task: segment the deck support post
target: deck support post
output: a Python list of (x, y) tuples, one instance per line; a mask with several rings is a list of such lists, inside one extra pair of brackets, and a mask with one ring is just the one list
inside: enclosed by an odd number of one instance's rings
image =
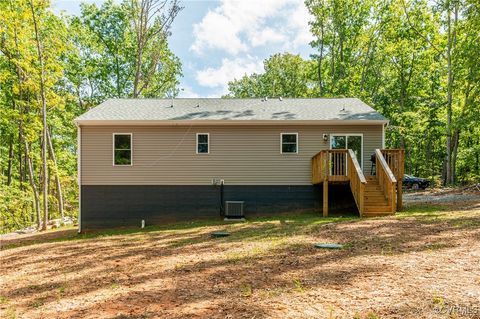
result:
[(323, 217), (328, 217), (328, 180), (330, 165), (330, 161), (329, 154), (325, 152), (324, 157), (324, 170), (323, 191)]
[(360, 217), (363, 217), (365, 202), (365, 185), (364, 183), (360, 183), (359, 188), (360, 186), (359, 193), (359, 213)]
[(323, 185), (323, 217), (328, 217), (328, 180), (324, 180)]
[(404, 170), (405, 150), (401, 149), (399, 153), (399, 157), (398, 168), (399, 173), (397, 179), (397, 211), (401, 211), (403, 207), (403, 182)]
[(397, 211), (401, 211), (403, 206), (403, 198), (402, 200), (403, 194), (402, 187), (403, 187), (401, 178), (398, 180), (397, 181)]

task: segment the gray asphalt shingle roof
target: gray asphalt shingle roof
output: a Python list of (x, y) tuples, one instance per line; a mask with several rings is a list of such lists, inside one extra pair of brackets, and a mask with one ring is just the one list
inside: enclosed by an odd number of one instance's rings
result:
[(104, 102), (80, 116), (75, 121), (79, 123), (83, 121), (173, 121), (231, 120), (242, 121), (250, 120), (269, 121), (273, 120), (284, 121), (299, 120), (297, 121), (336, 120), (356, 121), (360, 120), (369, 121), (388, 121), (385, 117), (357, 98), (333, 98), (291, 99), (287, 98), (281, 99), (276, 98), (262, 99), (232, 99), (210, 98), (179, 98), (173, 100), (173, 108), (171, 99), (110, 99)]

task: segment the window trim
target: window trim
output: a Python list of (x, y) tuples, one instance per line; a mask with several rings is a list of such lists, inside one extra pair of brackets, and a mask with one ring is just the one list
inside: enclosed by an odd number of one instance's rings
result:
[[(199, 155), (206, 155), (210, 154), (210, 134), (208, 133), (196, 133), (196, 144), (195, 142), (196, 148), (196, 154)], [(208, 151), (206, 152), (200, 152), (198, 151), (199, 141), (199, 136), (202, 135), (207, 135), (207, 147)], [(204, 144), (206, 143), (201, 143)]]
[[(347, 144), (348, 136), (361, 136), (362, 140), (361, 141), (361, 165), (360, 165), (363, 172), (364, 164), (364, 134), (362, 133), (331, 133), (330, 135), (329, 148), (331, 151), (332, 147), (332, 141), (334, 136), (345, 136), (346, 138), (346, 142)], [(349, 146), (347, 145), (346, 145), (347, 147)]]
[[(294, 154), (298, 154), (299, 152), (299, 136), (298, 132), (284, 132), (280, 133), (280, 154), (287, 154), (285, 155)], [(295, 135), (296, 137), (296, 152), (283, 152), (283, 136), (285, 135)]]
[[(112, 162), (113, 166), (118, 167), (126, 167), (133, 166), (133, 133), (122, 133), (114, 132), (116, 133), (112, 133)], [(118, 135), (130, 135), (130, 164), (115, 164), (115, 149), (116, 151), (115, 144), (115, 136), (117, 136)]]

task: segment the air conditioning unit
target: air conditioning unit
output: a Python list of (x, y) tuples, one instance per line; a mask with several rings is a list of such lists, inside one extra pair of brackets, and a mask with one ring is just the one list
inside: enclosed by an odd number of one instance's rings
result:
[(243, 219), (244, 217), (244, 201), (226, 201), (225, 208), (225, 218), (228, 219)]

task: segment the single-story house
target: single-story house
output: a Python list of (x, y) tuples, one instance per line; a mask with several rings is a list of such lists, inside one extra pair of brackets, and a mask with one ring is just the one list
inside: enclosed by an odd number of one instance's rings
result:
[(303, 210), (316, 210), (328, 213), (328, 198), (350, 198), (361, 216), (370, 213), (394, 213), (396, 204), (394, 194), (396, 182), (391, 165), (397, 161), (401, 152), (385, 154), (385, 130), (388, 120), (372, 108), (357, 98), (323, 98), (301, 99), (275, 98), (253, 99), (181, 98), (177, 99), (109, 99), (75, 119), (78, 130), (78, 177), (80, 189), (80, 213), (79, 222), (81, 230), (126, 225), (157, 224), (172, 220), (187, 220), (195, 218), (229, 216), (227, 210), (248, 216)]

